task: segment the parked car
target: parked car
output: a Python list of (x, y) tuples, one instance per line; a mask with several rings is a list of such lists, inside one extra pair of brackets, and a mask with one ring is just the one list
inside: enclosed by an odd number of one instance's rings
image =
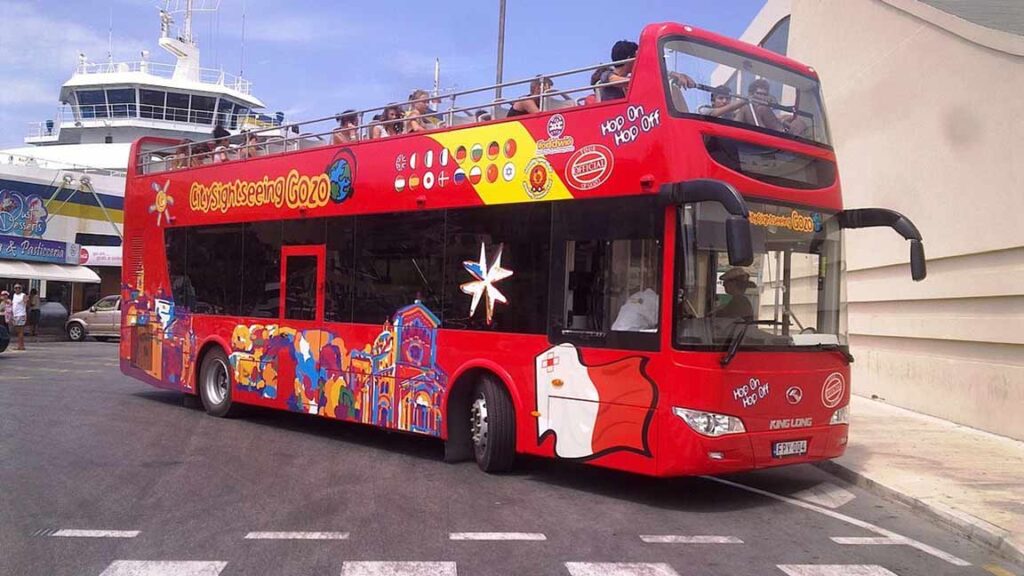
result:
[(10, 340), (9, 332), (6, 326), (0, 325), (0, 352), (5, 351), (9, 344)]
[(120, 297), (112, 294), (101, 299), (88, 309), (76, 313), (70, 316), (65, 324), (65, 328), (68, 338), (73, 341), (81, 341), (90, 335), (101, 341), (111, 338), (116, 338), (120, 336)]

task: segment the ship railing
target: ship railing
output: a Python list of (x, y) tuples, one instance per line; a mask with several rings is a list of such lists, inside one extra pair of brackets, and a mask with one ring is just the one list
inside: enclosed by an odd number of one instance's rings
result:
[[(398, 106), (404, 110), (417, 102), (447, 104), (447, 109), (431, 111), (424, 115), (433, 119), (437, 126), (426, 132), (504, 120), (514, 102), (532, 98), (528, 93), (508, 98), (495, 97), (507, 88), (528, 87), (536, 81), (568, 79), (569, 88), (555, 87), (545, 92), (539, 100), (541, 113), (596, 103), (601, 88), (628, 84), (628, 80), (593, 84), (591, 76), (595, 71), (628, 63), (635, 59), (626, 59), (466, 90), (436, 95), (304, 121), (248, 130), (241, 136), (234, 136), (218, 141), (211, 138), (194, 142), (184, 141), (180, 145), (142, 150), (137, 161), (140, 171), (146, 173), (188, 168), (225, 161), (271, 155), (329, 145), (338, 137), (349, 135), (343, 141), (353, 143), (371, 139), (375, 127), (407, 126), (415, 119), (407, 117), (399, 120), (363, 119), (377, 113), (382, 117), (386, 109)], [(338, 124), (343, 115), (357, 117), (357, 126), (342, 129)]]
[[(124, 73), (143, 73), (167, 79), (173, 78), (176, 65), (147, 61), (124, 61), (126, 62), (81, 63), (76, 67), (75, 74), (80, 75)], [(252, 86), (251, 82), (237, 75), (231, 74), (219, 69), (199, 68), (199, 83), (222, 86), (246, 94), (251, 94)]]
[[(176, 123), (172, 127), (196, 132), (196, 124), (212, 128), (216, 124), (220, 124), (232, 131), (246, 127), (267, 127), (281, 124), (268, 116), (246, 111), (229, 113), (191, 108), (182, 108), (132, 103), (109, 103), (92, 105), (66, 105), (60, 109), (55, 120), (29, 122), (28, 138), (54, 137), (58, 135), (61, 126), (66, 120), (79, 126), (83, 123), (125, 120), (154, 120)], [(188, 123), (193, 126), (180, 126)]]
[(0, 153), (0, 165), (32, 167), (69, 171), (86, 174), (93, 174), (124, 177), (126, 174), (126, 170), (118, 170), (92, 167), (78, 164), (48, 159), (30, 155), (5, 152)]

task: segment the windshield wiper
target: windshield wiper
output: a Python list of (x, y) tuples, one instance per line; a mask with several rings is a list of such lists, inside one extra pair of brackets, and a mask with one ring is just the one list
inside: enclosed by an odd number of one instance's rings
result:
[(740, 318), (734, 321), (734, 324), (740, 324), (741, 326), (737, 335), (731, 340), (726, 355), (720, 359), (720, 365), (725, 368), (733, 359), (737, 353), (741, 344), (747, 333), (749, 326), (754, 325), (780, 325), (783, 323), (773, 320), (749, 320)]

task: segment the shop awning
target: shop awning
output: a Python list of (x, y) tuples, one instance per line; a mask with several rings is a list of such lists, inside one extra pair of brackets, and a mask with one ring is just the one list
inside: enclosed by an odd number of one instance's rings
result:
[(86, 266), (64, 265), (6, 260), (0, 260), (0, 277), (5, 278), (89, 283), (100, 283), (100, 277)]

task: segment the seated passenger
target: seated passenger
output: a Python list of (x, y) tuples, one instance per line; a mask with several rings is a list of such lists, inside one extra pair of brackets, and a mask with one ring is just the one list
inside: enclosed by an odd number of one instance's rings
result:
[(217, 124), (213, 132), (214, 141), (210, 145), (212, 152), (212, 163), (218, 163), (229, 161), (229, 153), (230, 148), (229, 144), (230, 132), (221, 125)]
[(541, 111), (541, 98), (543, 93), (549, 91), (553, 86), (553, 82), (547, 78), (539, 77), (530, 82), (530, 97), (525, 98), (515, 101), (507, 113), (506, 117), (512, 117), (536, 113)]
[(735, 111), (746, 105), (745, 101), (741, 99), (734, 99), (731, 94), (731, 89), (726, 85), (720, 85), (713, 89), (711, 95), (711, 102), (710, 106), (702, 106), (699, 110), (702, 114), (710, 116), (731, 120), (735, 120)]
[(475, 120), (478, 122), (484, 122), (492, 120), (492, 114), (488, 110), (482, 109), (478, 109), (475, 113)]
[(336, 117), (339, 127), (332, 131), (332, 144), (339, 144), (355, 142), (359, 140), (358, 129), (359, 123), (359, 117), (355, 110), (350, 109), (343, 112)]
[(438, 115), (434, 110), (430, 109), (430, 96), (428, 92), (419, 88), (413, 92), (409, 97), (410, 107), (405, 116), (408, 120), (408, 132), (417, 132), (434, 129), (438, 127), (440, 123)]
[(593, 104), (601, 101), (599, 84), (601, 84), (601, 78), (604, 73), (611, 69), (607, 67), (602, 67), (595, 70), (592, 74), (590, 80), (590, 84), (593, 88), (593, 94), (587, 96), (583, 98), (583, 104)]
[(752, 82), (748, 88), (749, 100), (735, 114), (735, 120), (777, 131), (785, 131), (785, 127), (776, 115), (775, 110), (770, 106), (776, 103), (770, 93), (770, 86), (767, 80), (760, 78)]
[[(601, 85), (618, 82), (624, 83), (607, 86), (603, 86), (598, 89), (600, 101), (605, 101), (625, 98), (634, 66), (638, 47), (636, 43), (626, 40), (620, 40), (614, 44), (611, 53), (612, 60), (617, 62), (622, 60), (633, 59), (629, 62), (616, 65), (603, 71), (599, 77)], [(674, 88), (685, 90), (696, 87), (696, 82), (687, 75), (676, 72), (669, 72), (669, 76)], [(685, 101), (678, 109), (686, 111)]]
[(243, 144), (239, 151), (239, 159), (248, 159), (253, 158), (259, 155), (259, 140), (255, 132), (247, 131), (243, 131)]
[(756, 288), (756, 284), (749, 280), (749, 274), (744, 268), (736, 267), (730, 269), (721, 276), (721, 280), (726, 293), (730, 296), (730, 300), (722, 306), (718, 307), (712, 312), (713, 316), (720, 318), (738, 318), (751, 321), (754, 317), (752, 305), (745, 293), (749, 288)]
[(397, 135), (403, 133), (405, 124), (401, 121), (403, 114), (400, 108), (396, 103), (385, 107), (379, 118), (375, 117), (375, 121), (381, 121), (382, 123), (373, 125), (371, 129), (370, 137), (374, 139)]
[(190, 153), (192, 153), (191, 146), (192, 141), (188, 139), (183, 139), (181, 144), (175, 150), (171, 157), (171, 168), (172, 170), (190, 167), (191, 163)]

